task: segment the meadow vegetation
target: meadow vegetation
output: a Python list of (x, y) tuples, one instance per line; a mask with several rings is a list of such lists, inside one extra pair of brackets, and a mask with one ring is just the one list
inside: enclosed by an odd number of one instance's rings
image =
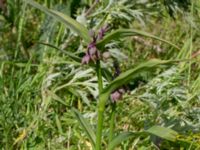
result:
[(0, 133), (0, 149), (5, 150), (66, 150), (87, 150), (91, 149), (98, 150), (102, 149), (119, 150), (200, 150), (200, 45), (200, 0), (194, 0), (66, 0), (0, 0)]

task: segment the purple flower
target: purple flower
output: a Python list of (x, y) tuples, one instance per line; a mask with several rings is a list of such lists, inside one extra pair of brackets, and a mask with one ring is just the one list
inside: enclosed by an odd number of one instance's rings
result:
[(100, 58), (100, 53), (97, 49), (96, 46), (94, 47), (92, 47), (88, 49), (85, 55), (82, 59), (82, 64), (87, 64), (91, 61), (93, 61), (95, 64), (96, 60), (99, 60)]
[(125, 92), (124, 88), (121, 88), (115, 91), (111, 94), (111, 99), (113, 103), (118, 101), (118, 100), (122, 99), (123, 95)]
[(97, 39), (99, 40), (103, 39), (103, 37), (108, 29), (108, 26), (104, 26), (106, 27), (101, 28), (98, 34)]
[(122, 93), (121, 93), (117, 90), (115, 91), (111, 94), (111, 99), (113, 103), (118, 101), (118, 100), (122, 99)]
[(88, 64), (90, 60), (90, 57), (87, 53), (82, 59), (82, 64)]
[(88, 45), (88, 49), (90, 49), (96, 47), (96, 39), (92, 39), (94, 40)]
[(85, 55), (82, 59), (82, 64), (87, 64), (91, 61), (93, 61), (95, 64), (96, 60), (99, 60), (101, 56), (100, 53), (97, 48), (96, 45), (97, 40), (98, 40), (102, 39), (104, 35), (108, 28), (107, 27), (107, 26), (103, 28), (102, 27), (98, 34), (99, 35), (95, 36), (95, 32), (91, 30), (90, 31), (90, 36), (92, 36), (93, 40), (89, 45), (88, 45), (86, 54)]
[(91, 47), (88, 51), (90, 56), (95, 55), (97, 53), (97, 49), (94, 45), (94, 47)]

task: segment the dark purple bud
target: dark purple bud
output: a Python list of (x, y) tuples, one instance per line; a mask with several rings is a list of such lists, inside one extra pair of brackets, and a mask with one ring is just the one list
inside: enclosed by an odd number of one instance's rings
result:
[(113, 66), (115, 70), (114, 77), (115, 79), (118, 75), (119, 77), (120, 72), (121, 73), (118, 61), (114, 61), (114, 62)]
[(82, 64), (88, 64), (90, 60), (90, 57), (87, 53), (82, 59)]
[(102, 32), (101, 31), (98, 35), (97, 39), (99, 40), (103, 39), (104, 33)]
[(108, 29), (108, 25), (104, 26), (106, 27), (101, 28), (98, 34), (97, 40), (98, 39), (99, 40), (103, 39), (103, 37), (107, 31)]
[(105, 35), (105, 30), (102, 28), (98, 34), (97, 40), (98, 39), (99, 40), (103, 39), (104, 33)]
[(94, 42), (92, 42), (88, 45), (88, 49), (90, 49), (94, 47), (96, 47), (96, 42), (92, 41)]

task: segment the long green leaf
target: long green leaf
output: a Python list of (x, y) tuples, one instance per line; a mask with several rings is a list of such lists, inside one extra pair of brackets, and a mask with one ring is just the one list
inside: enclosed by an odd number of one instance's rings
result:
[(82, 25), (70, 17), (66, 15), (64, 15), (64, 14), (54, 10), (49, 9), (32, 0), (26, 0), (27, 3), (38, 9), (51, 16), (55, 19), (63, 23), (69, 28), (75, 32), (82, 37), (85, 41), (85, 42), (90, 43), (91, 41), (91, 39), (89, 35), (89, 31)]
[(79, 112), (79, 111), (74, 108), (72, 108), (73, 111), (77, 119), (85, 131), (91, 142), (94, 148), (95, 147), (96, 135), (95, 137), (94, 131), (93, 131), (91, 126), (90, 125), (86, 120)]
[(131, 80), (135, 78), (140, 74), (143, 72), (150, 71), (158, 66), (165, 64), (173, 63), (175, 61), (167, 60), (163, 60), (153, 59), (146, 62), (140, 64), (134, 68), (127, 71), (121, 74), (106, 87), (103, 90), (100, 94), (100, 103), (104, 103), (99, 105), (103, 108), (101, 108), (99, 109), (103, 109), (105, 103), (109, 97), (109, 96), (111, 93), (112, 92), (121, 86), (128, 83)]
[(72, 53), (61, 49), (51, 44), (42, 42), (36, 42), (39, 44), (45, 45), (58, 50), (62, 52), (68, 56), (75, 61), (81, 63), (81, 58), (78, 57)]
[(145, 131), (148, 133), (150, 133), (157, 136), (167, 140), (175, 142), (177, 138), (178, 134), (177, 132), (169, 128), (167, 128), (159, 126), (154, 126), (149, 129)]
[(152, 134), (162, 138), (170, 141), (175, 142), (178, 136), (178, 133), (175, 131), (171, 129), (159, 126), (154, 126), (145, 131), (141, 132), (125, 132), (120, 134), (114, 138), (108, 146), (108, 150), (112, 150), (113, 149), (122, 142), (129, 139), (134, 137), (135, 138), (136, 138), (140, 136), (149, 136), (147, 135)]
[(157, 40), (161, 41), (170, 45), (179, 50), (180, 50), (180, 48), (174, 44), (169, 41), (163, 39), (158, 37), (146, 32), (133, 29), (119, 29), (117, 30), (116, 30), (106, 35), (102, 40), (97, 43), (97, 47), (100, 49), (101, 49), (108, 43), (112, 40), (116, 39), (120, 39), (125, 37), (138, 35), (151, 38)]
[(109, 142), (108, 149), (108, 150), (112, 150), (113, 149), (122, 142), (129, 139), (129, 138), (136, 137), (143, 135), (145, 135), (145, 132), (125, 132), (123, 133), (122, 133), (115, 137), (111, 142), (110, 144)]

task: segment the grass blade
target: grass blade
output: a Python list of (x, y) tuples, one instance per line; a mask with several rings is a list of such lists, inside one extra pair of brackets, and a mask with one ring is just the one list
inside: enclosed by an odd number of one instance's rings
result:
[(69, 28), (75, 32), (85, 40), (85, 42), (89, 43), (91, 40), (90, 36), (89, 35), (89, 31), (82, 25), (70, 17), (64, 14), (54, 10), (49, 9), (32, 0), (26, 0), (27, 3), (40, 10), (49, 15), (58, 21), (62, 22), (63, 23)]
[(145, 132), (150, 133), (157, 136), (170, 141), (175, 142), (178, 135), (179, 134), (175, 131), (169, 128), (167, 128), (159, 126), (154, 126), (152, 127)]
[(113, 149), (122, 142), (129, 139), (130, 138), (140, 136), (146, 134), (143, 132), (126, 132), (122, 133), (115, 137), (111, 142), (110, 144), (109, 142), (108, 149), (108, 150), (112, 150)]
[(77, 62), (81, 63), (81, 58), (78, 57), (72, 53), (61, 49), (51, 44), (42, 42), (36, 42), (39, 44), (45, 45), (60, 51), (65, 54), (72, 59)]
[(94, 148), (95, 146), (96, 137), (93, 131), (91, 126), (90, 125), (79, 112), (79, 111), (74, 108), (72, 108), (73, 111), (77, 119), (85, 131), (91, 142)]
[(97, 47), (100, 49), (101, 49), (108, 43), (112, 40), (115, 39), (120, 39), (125, 37), (138, 35), (151, 38), (157, 40), (161, 41), (170, 45), (179, 50), (180, 50), (180, 48), (174, 44), (169, 41), (163, 39), (158, 37), (146, 32), (133, 29), (119, 29), (117, 30), (116, 30), (106, 35), (103, 39), (104, 40), (102, 40), (97, 43)]
[(112, 150), (113, 149), (122, 142), (134, 137), (135, 138), (139, 136), (148, 136), (148, 134), (152, 134), (162, 138), (173, 142), (176, 141), (178, 134), (177, 132), (171, 129), (159, 126), (154, 126), (149, 129), (145, 131), (141, 132), (125, 132), (120, 134), (114, 138), (108, 146), (108, 150)]

